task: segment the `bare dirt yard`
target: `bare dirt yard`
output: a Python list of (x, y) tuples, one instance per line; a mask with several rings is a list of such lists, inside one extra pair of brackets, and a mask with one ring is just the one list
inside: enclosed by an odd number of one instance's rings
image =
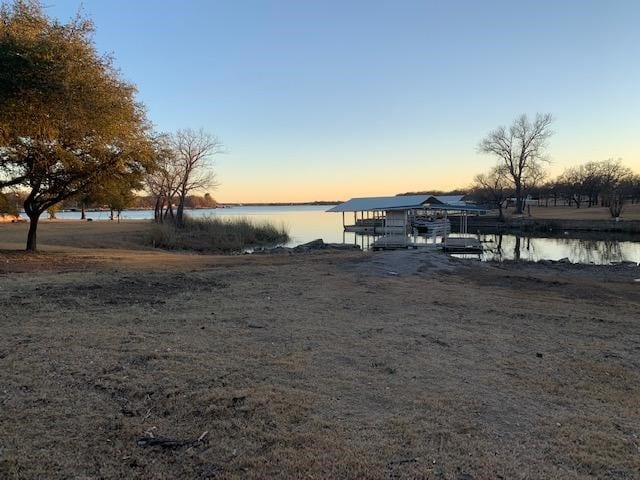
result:
[(59, 231), (45, 224), (40, 236), (44, 252), (30, 256), (12, 249), (22, 245), (21, 225), (0, 226), (0, 377), (0, 478), (15, 479), (176, 479), (313, 478), (420, 479), (640, 479), (640, 281), (640, 268), (631, 266), (601, 267), (562, 265), (485, 264), (453, 259), (437, 253), (396, 252), (226, 256), (186, 255), (132, 247), (145, 229), (131, 222), (129, 234), (90, 224)]

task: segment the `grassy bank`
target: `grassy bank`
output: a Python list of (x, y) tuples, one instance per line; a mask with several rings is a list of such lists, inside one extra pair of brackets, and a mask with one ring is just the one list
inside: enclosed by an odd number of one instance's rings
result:
[(176, 228), (174, 224), (169, 223), (154, 225), (149, 235), (149, 243), (155, 247), (176, 250), (187, 250), (205, 252), (218, 252), (225, 253), (240, 252), (251, 247), (276, 245), (288, 242), (289, 238), (288, 232), (284, 226), (279, 227), (269, 222), (257, 222), (244, 218), (230, 220), (207, 217), (198, 219), (186, 218), (183, 228)]

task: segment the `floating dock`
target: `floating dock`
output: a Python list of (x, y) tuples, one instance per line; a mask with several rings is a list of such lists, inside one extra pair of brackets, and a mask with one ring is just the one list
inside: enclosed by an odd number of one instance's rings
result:
[(406, 249), (433, 249), (442, 247), (443, 243), (437, 243), (417, 242), (415, 238), (410, 236), (398, 234), (387, 234), (376, 239), (370, 247), (374, 250), (383, 250)]
[(443, 251), (450, 253), (474, 253), (472, 254), (482, 253), (483, 249), (481, 242), (477, 237), (446, 237), (443, 243)]

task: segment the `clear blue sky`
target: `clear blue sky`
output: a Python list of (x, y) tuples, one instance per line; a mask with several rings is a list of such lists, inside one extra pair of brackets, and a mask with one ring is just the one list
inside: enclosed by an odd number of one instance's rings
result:
[[(219, 136), (230, 152), (217, 160), (220, 186), (214, 196), (223, 201), (271, 201), (328, 199), (467, 185), (475, 174), (489, 168), (495, 161), (476, 152), (477, 143), (487, 132), (522, 113), (551, 112), (557, 118), (550, 147), (552, 173), (582, 161), (621, 157), (630, 166), (640, 171), (640, 1), (426, 1), (255, 1), (83, 0), (83, 11), (95, 21), (98, 50), (113, 53), (124, 77), (138, 85), (139, 95), (157, 129), (165, 132), (184, 127), (203, 128)], [(79, 10), (80, 0), (49, 0), (48, 13), (65, 20)]]

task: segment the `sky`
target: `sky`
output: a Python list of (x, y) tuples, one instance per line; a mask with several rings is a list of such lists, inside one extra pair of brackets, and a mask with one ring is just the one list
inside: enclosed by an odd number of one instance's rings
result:
[(274, 202), (332, 200), (469, 186), (474, 176), (492, 167), (496, 160), (477, 151), (478, 142), (490, 131), (524, 113), (549, 112), (555, 116), (554, 135), (549, 143), (550, 175), (582, 162), (616, 158), (640, 172), (640, 0), (485, 1), (227, 0), (47, 0), (47, 13), (64, 21), (81, 10), (96, 23), (95, 43), (100, 52), (111, 52), (124, 78), (136, 84), (156, 131), (201, 128), (220, 138), (227, 151), (215, 159), (219, 185), (212, 195), (221, 202)]

